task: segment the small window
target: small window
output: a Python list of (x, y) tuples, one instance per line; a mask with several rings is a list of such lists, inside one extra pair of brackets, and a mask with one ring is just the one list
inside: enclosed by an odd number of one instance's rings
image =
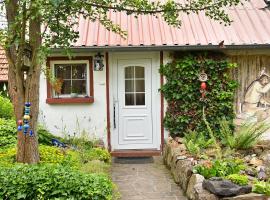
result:
[(68, 57), (51, 57), (47, 58), (47, 65), (51, 72), (54, 78), (53, 79), (57, 82), (53, 83), (47, 82), (47, 98), (46, 102), (50, 104), (73, 103), (94, 103), (94, 97), (92, 61), (92, 57), (78, 56), (70, 60)]
[(125, 68), (125, 105), (128, 106), (134, 106), (138, 105), (140, 106), (145, 105), (145, 68), (140, 66), (130, 66)]
[[(59, 95), (62, 96), (66, 96), (72, 94), (80, 96), (86, 96), (88, 95), (87, 90), (87, 63), (81, 64), (73, 63), (75, 64), (55, 64), (54, 67), (54, 74), (57, 79), (61, 80), (62, 84), (61, 91)], [(54, 90), (54, 95), (57, 95), (55, 91)]]

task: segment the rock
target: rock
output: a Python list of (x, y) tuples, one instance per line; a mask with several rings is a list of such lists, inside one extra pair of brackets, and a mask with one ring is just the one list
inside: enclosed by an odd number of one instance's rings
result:
[(246, 169), (245, 172), (246, 174), (250, 176), (255, 177), (256, 175), (255, 168), (254, 170), (250, 169)]
[(186, 191), (188, 183), (190, 178), (193, 173), (192, 170), (193, 168), (192, 161), (188, 160), (178, 160), (176, 164), (175, 172), (176, 174), (175, 179), (178, 180), (179, 184), (184, 191)]
[(249, 163), (252, 158), (252, 156), (250, 155), (248, 155), (244, 157), (244, 161), (248, 163)]
[(187, 159), (187, 156), (177, 156), (176, 160), (177, 158), (177, 162), (179, 160), (183, 160)]
[(175, 139), (176, 142), (177, 140), (178, 144), (183, 144), (183, 138), (177, 137)]
[(252, 157), (249, 163), (252, 165), (256, 166), (260, 166), (263, 165), (263, 161), (255, 157)]
[(250, 186), (240, 186), (235, 184), (228, 180), (224, 180), (221, 178), (217, 177), (213, 177), (208, 180), (204, 180), (202, 186), (203, 184), (203, 188), (218, 196), (227, 197), (234, 196), (242, 194), (250, 193), (252, 189), (252, 187)]
[(258, 175), (257, 176), (259, 180), (267, 180), (267, 176), (265, 171), (265, 167), (261, 166), (259, 167), (257, 168), (259, 168)]
[(268, 197), (265, 196), (261, 194), (251, 193), (247, 194), (246, 194), (233, 197), (228, 197), (221, 199), (224, 200), (268, 200)]
[(186, 192), (186, 196), (191, 200), (218, 200), (218, 197), (217, 197), (213, 194), (204, 189), (203, 190), (202, 184), (204, 180), (204, 177), (198, 174), (193, 174), (190, 179), (188, 185)]

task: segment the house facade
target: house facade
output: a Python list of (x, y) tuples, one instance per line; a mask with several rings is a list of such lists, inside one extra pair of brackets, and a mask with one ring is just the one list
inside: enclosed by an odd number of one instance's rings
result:
[[(55, 49), (53, 54), (47, 58), (46, 66), (50, 68), (50, 73), (54, 78), (50, 81), (42, 72), (40, 83), (40, 106), (39, 121), (49, 130), (56, 135), (68, 137), (83, 136), (102, 139), (114, 156), (136, 156), (159, 155), (164, 143), (164, 138), (169, 136), (162, 123), (167, 104), (158, 89), (163, 85), (165, 80), (159, 73), (160, 65), (165, 64), (171, 60), (170, 54), (191, 51), (212, 51), (224, 53), (232, 61), (238, 63), (238, 68), (231, 74), (240, 84), (236, 95), (235, 104), (236, 112), (241, 112), (241, 104), (244, 100), (244, 93), (248, 86), (258, 77), (258, 73), (264, 68), (270, 74), (270, 12), (269, 7), (264, 0), (251, 0), (240, 6), (228, 9), (228, 13), (233, 21), (230, 26), (225, 26), (205, 17), (203, 13), (186, 15), (182, 15), (182, 25), (180, 29), (168, 26), (162, 19), (149, 16), (140, 16), (136, 18), (120, 13), (110, 13), (111, 19), (129, 33), (127, 38), (122, 38), (118, 35), (104, 29), (98, 22), (94, 22), (81, 18), (76, 29), (80, 34), (78, 41), (72, 46), (73, 55), (72, 60), (64, 56), (60, 49)], [(1, 64), (1, 49), (0, 51), (0, 68)]]

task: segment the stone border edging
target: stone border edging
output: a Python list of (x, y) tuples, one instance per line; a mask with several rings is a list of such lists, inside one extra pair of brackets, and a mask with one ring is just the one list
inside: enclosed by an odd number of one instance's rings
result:
[(163, 160), (165, 165), (169, 168), (171, 172), (175, 182), (180, 186), (185, 193), (188, 199), (191, 200), (247, 200), (270, 200), (269, 198), (261, 194), (251, 193), (243, 195), (236, 196), (234, 197), (220, 198), (204, 189), (203, 190), (202, 184), (204, 177), (198, 174), (193, 174), (193, 161), (189, 159), (182, 159), (185, 149), (181, 143), (178, 147), (173, 147), (173, 145), (166, 143), (163, 150)]

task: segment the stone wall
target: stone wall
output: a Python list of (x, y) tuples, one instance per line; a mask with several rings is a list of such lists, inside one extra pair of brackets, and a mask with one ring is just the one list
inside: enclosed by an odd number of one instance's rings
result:
[(173, 177), (176, 183), (182, 188), (186, 195), (188, 199), (193, 200), (218, 200), (222, 199), (231, 200), (270, 200), (270, 198), (268, 198), (263, 195), (252, 193), (238, 196), (234, 197), (220, 198), (204, 189), (203, 190), (202, 184), (204, 177), (198, 174), (194, 174), (192, 170), (196, 163), (193, 159), (186, 156), (186, 152), (185, 148), (183, 144), (178, 145), (173, 142), (168, 142), (170, 143), (165, 144), (163, 152), (163, 159), (165, 164), (171, 171)]

